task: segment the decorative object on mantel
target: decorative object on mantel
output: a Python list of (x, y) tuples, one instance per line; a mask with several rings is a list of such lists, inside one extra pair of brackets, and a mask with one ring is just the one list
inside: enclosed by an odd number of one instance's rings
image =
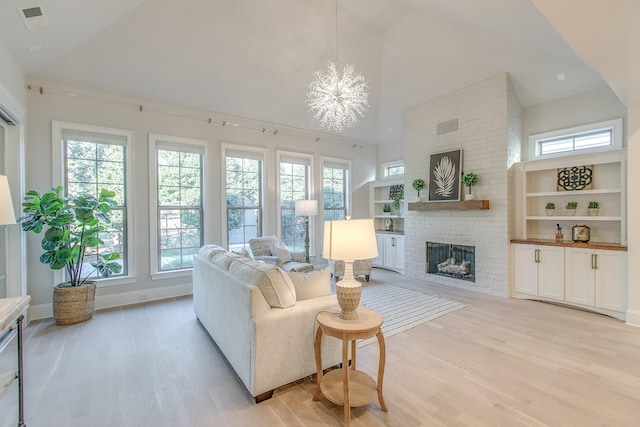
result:
[(429, 201), (456, 201), (460, 200), (460, 173), (462, 161), (462, 149), (450, 151), (430, 155), (429, 197)]
[[(67, 282), (55, 285), (53, 297), (53, 313), (57, 324), (66, 325), (85, 321), (92, 317), (94, 311), (96, 282), (87, 279), (93, 272), (83, 275), (83, 268), (89, 263), (100, 276), (108, 277), (122, 270), (122, 266), (116, 261), (119, 257), (119, 253), (105, 254), (98, 253), (97, 248), (104, 243), (100, 238), (100, 233), (105, 230), (105, 224), (110, 223), (110, 212), (112, 207), (116, 206), (115, 192), (103, 188), (98, 197), (89, 194), (67, 197), (62, 195), (62, 187), (59, 186), (41, 195), (33, 189), (27, 192), (22, 206), (24, 215), (19, 220), (24, 231), (32, 231), (38, 235), (47, 226), (42, 242), (43, 253), (39, 260), (54, 270), (65, 269)], [(90, 256), (94, 261), (87, 261)]]
[(389, 191), (389, 200), (395, 200), (396, 196), (399, 194), (404, 193), (404, 186), (403, 184), (400, 184), (396, 185), (391, 185)]
[(338, 6), (336, 1), (335, 11), (336, 15), (335, 41), (336, 45), (335, 62), (329, 60), (326, 72), (319, 70), (314, 73), (306, 95), (306, 105), (312, 113), (315, 121), (325, 128), (331, 131), (341, 132), (356, 125), (359, 120), (369, 108), (368, 99), (369, 86), (363, 75), (356, 72), (352, 64), (345, 65), (341, 75), (337, 70), (338, 58)]
[(465, 194), (464, 200), (473, 200), (474, 196), (472, 192), (472, 187), (476, 185), (478, 182), (478, 177), (475, 173), (471, 172), (467, 173), (463, 173), (462, 178), (462, 183), (468, 188), (468, 192), (469, 193)]
[(589, 216), (598, 216), (599, 212), (599, 202), (595, 201), (590, 201), (588, 205), (588, 207), (587, 211)]
[(566, 214), (569, 216), (575, 216), (577, 209), (578, 202), (567, 202), (565, 210), (566, 210)]
[(550, 202), (546, 204), (545, 211), (547, 216), (554, 216), (555, 214), (555, 203), (551, 202)]
[(555, 240), (558, 242), (562, 242), (564, 239), (564, 237), (562, 233), (562, 228), (559, 223), (558, 225), (557, 223), (557, 232), (555, 236)]
[(575, 242), (580, 242), (585, 243), (589, 242), (590, 238), (590, 227), (583, 225), (576, 225), (572, 227), (572, 240)]
[(412, 182), (412, 186), (417, 192), (417, 196), (415, 201), (418, 202), (422, 201), (421, 197), (420, 196), (420, 191), (424, 189), (426, 185), (425, 180), (421, 178), (417, 178)]
[(593, 166), (575, 166), (573, 167), (561, 168), (557, 169), (557, 191), (565, 191), (588, 190), (592, 188), (593, 176)]

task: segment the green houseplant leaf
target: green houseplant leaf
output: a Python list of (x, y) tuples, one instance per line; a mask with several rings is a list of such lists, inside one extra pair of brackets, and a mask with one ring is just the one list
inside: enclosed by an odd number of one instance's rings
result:
[[(115, 192), (103, 188), (98, 197), (91, 195), (63, 196), (62, 187), (58, 186), (43, 194), (33, 190), (26, 191), (23, 203), (23, 216), (18, 219), (24, 231), (31, 231), (39, 235), (45, 229), (40, 245), (45, 252), (40, 257), (40, 261), (54, 270), (64, 269), (70, 286), (79, 286), (85, 283), (90, 273), (83, 274), (86, 252), (105, 243), (99, 236), (105, 229), (104, 225), (109, 223), (111, 208), (116, 206)], [(122, 272), (122, 266), (115, 260), (119, 259), (119, 254), (102, 254), (93, 249), (91, 255), (95, 261), (89, 263), (101, 276), (106, 277)]]

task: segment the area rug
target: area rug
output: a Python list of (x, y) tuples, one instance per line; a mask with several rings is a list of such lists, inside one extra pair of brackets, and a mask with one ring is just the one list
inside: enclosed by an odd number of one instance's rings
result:
[[(430, 294), (405, 288), (391, 284), (367, 285), (362, 287), (361, 306), (373, 310), (381, 314), (383, 318), (383, 323), (381, 329), (385, 337), (404, 331), (453, 311), (463, 308), (465, 304)], [(375, 337), (357, 342), (359, 347), (375, 342), (378, 340)]]

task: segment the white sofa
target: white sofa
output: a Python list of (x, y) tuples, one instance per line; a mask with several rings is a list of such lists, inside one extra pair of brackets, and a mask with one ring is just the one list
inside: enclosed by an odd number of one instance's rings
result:
[[(274, 389), (316, 372), (314, 348), (314, 340), (317, 324), (315, 320), (317, 313), (338, 304), (335, 295), (330, 294), (297, 301), (295, 287), (286, 272), (275, 266), (241, 256), (214, 245), (203, 246), (194, 258), (193, 281), (193, 297), (195, 313), (257, 403), (272, 396)], [(338, 365), (341, 360), (341, 340), (325, 338), (322, 345), (323, 369)]]

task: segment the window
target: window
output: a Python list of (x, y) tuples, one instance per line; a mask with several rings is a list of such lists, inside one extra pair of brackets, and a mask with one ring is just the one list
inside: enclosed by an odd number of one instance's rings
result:
[(534, 157), (548, 157), (573, 154), (577, 152), (589, 152), (621, 148), (622, 144), (622, 119), (611, 120), (611, 121), (596, 123), (584, 126), (560, 130), (541, 134), (533, 135), (529, 138), (530, 144), (534, 150)]
[(323, 190), (324, 212), (324, 220), (342, 220), (346, 218), (348, 207), (348, 190), (349, 182), (350, 162), (342, 160), (323, 159)]
[(159, 135), (150, 135), (150, 153), (155, 154), (152, 163), (155, 172), (152, 181), (156, 187), (152, 193), (155, 200), (151, 208), (153, 217), (151, 234), (155, 241), (152, 245), (152, 268), (156, 273), (189, 269), (193, 267), (193, 257), (203, 244), (203, 215), (204, 211), (203, 194), (204, 156), (207, 142)]
[(300, 251), (305, 249), (305, 225), (304, 218), (295, 216), (295, 201), (300, 200), (309, 199), (311, 184), (311, 165), (312, 157), (287, 153), (279, 153), (279, 189), (280, 211), (280, 237), (290, 250)]
[[(128, 219), (131, 214), (128, 178), (131, 170), (128, 146), (132, 138), (132, 132), (113, 129), (53, 121), (54, 153), (59, 152), (60, 168), (54, 168), (54, 184), (62, 183), (66, 195), (90, 194), (97, 197), (103, 188), (114, 191), (117, 204), (111, 211), (111, 222), (99, 236), (106, 243), (96, 248), (91, 248), (86, 257), (87, 271), (91, 271), (89, 278), (98, 280), (102, 278), (89, 264), (96, 260), (97, 254), (119, 252), (122, 273), (110, 277), (115, 278), (133, 275), (129, 250), (132, 246), (132, 238), (128, 231)], [(110, 278), (113, 283), (118, 283)]]
[(396, 162), (383, 163), (382, 166), (383, 173), (383, 177), (388, 177), (395, 176), (404, 175), (404, 161), (394, 161)]
[(250, 151), (250, 149), (241, 149), (225, 148), (225, 157), (226, 205), (227, 205), (226, 218), (228, 248), (233, 251), (245, 247), (251, 238), (262, 236), (263, 205), (264, 151)]

